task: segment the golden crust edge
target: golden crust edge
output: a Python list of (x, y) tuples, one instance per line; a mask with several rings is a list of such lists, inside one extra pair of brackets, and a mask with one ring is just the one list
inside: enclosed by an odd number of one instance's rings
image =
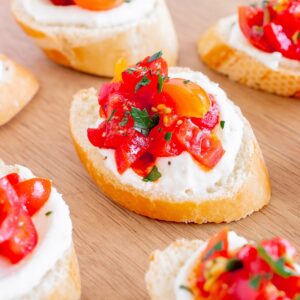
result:
[[(206, 31), (198, 40), (198, 52), (202, 60), (212, 69), (220, 73), (228, 76), (232, 80), (244, 84), (249, 87), (261, 90), (283, 96), (300, 98), (300, 75), (293, 73), (288, 73), (281, 69), (277, 71), (269, 68), (254, 58), (239, 50), (235, 49), (228, 45), (222, 36), (220, 36), (217, 23)], [(241, 68), (241, 63), (249, 68)]]

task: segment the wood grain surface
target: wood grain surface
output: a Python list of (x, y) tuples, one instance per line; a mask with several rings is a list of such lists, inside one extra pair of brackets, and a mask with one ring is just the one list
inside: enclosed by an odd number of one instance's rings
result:
[[(51, 62), (35, 47), (14, 22), (9, 9), (9, 0), (2, 0), (0, 8), (0, 51), (31, 69), (40, 80), (41, 88), (34, 100), (15, 118), (8, 124), (0, 129), (0, 157), (9, 164), (16, 163), (26, 165), (39, 175), (51, 178), (56, 186), (63, 194), (71, 210), (74, 227), (74, 239), (81, 269), (83, 294), (81, 299), (146, 299), (147, 295), (144, 282), (144, 274), (147, 268), (149, 255), (153, 249), (162, 248), (172, 241), (179, 237), (205, 239), (225, 225), (190, 225), (161, 222), (145, 218), (125, 210), (112, 202), (99, 192), (78, 160), (69, 135), (68, 126), (69, 108), (72, 96), (77, 90), (91, 86), (100, 87), (101, 79), (63, 68)], [(247, 237), (255, 240), (281, 235), (291, 240), (300, 249), (300, 120), (300, 101), (271, 95), (241, 86), (211, 71), (198, 60), (196, 49), (196, 39), (205, 29), (219, 18), (235, 12), (236, 5), (253, 1), (233, 0), (169, 0), (168, 2), (178, 33), (180, 44), (180, 56), (179, 65), (202, 71), (224, 88), (252, 124), (264, 154), (271, 176), (273, 191), (271, 203), (267, 208), (241, 221), (230, 224), (230, 228)]]

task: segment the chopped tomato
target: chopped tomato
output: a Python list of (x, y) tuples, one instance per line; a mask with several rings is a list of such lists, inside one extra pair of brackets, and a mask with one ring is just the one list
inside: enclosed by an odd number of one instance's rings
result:
[(0, 243), (1, 243), (10, 238), (14, 231), (17, 225), (18, 216), (20, 212), (21, 208), (18, 197), (13, 187), (10, 183), (7, 177), (3, 177), (5, 178), (0, 178)]
[(290, 0), (288, 1), (265, 1), (263, 7), (244, 6), (239, 8), (239, 23), (241, 30), (250, 43), (257, 48), (266, 52), (280, 52), (285, 57), (300, 61), (300, 2), (297, 0)]
[(74, 3), (74, 1), (72, 0), (51, 0), (51, 2), (55, 5), (60, 6), (64, 6), (73, 5)]
[(106, 136), (105, 137), (106, 127), (105, 121), (101, 123), (98, 128), (88, 128), (87, 131), (87, 135), (89, 140), (93, 146), (98, 147), (104, 147), (105, 140)]
[(22, 211), (18, 216), (17, 225), (13, 233), (8, 240), (0, 244), (0, 255), (4, 256), (10, 260), (14, 264), (18, 262), (31, 252), (37, 244), (38, 238), (37, 233), (35, 227), (26, 211)]
[(165, 93), (169, 95), (173, 100), (175, 104), (176, 109), (176, 113), (181, 116), (187, 117), (202, 118), (208, 111), (211, 103), (208, 95), (203, 88), (196, 84), (192, 82), (177, 78), (173, 78), (165, 82), (163, 89)]
[(115, 152), (115, 156), (117, 168), (120, 174), (124, 173), (130, 166), (134, 163), (148, 150), (149, 144), (149, 139), (142, 134), (137, 132), (135, 132), (132, 136), (128, 137), (125, 141), (116, 148)]
[(137, 173), (140, 176), (144, 178), (145, 177), (148, 175), (154, 166), (155, 164), (155, 158), (151, 153), (147, 152), (146, 152), (133, 163), (131, 167), (132, 167), (133, 171)]
[(208, 168), (213, 168), (220, 160), (224, 153), (221, 143), (217, 137), (213, 137), (206, 131), (202, 131), (194, 124), (189, 120), (185, 120), (176, 133), (179, 141), (182, 145), (195, 159)]
[(48, 199), (50, 195), (51, 191), (51, 184), (50, 180), (46, 179), (38, 178), (33, 178), (28, 180), (20, 182), (14, 186), (14, 188), (19, 197), (19, 201), (25, 205), (30, 216), (34, 215), (44, 204)]
[(12, 174), (7, 174), (9, 175), (5, 176), (8, 180), (12, 186), (13, 185), (14, 185), (20, 182), (20, 176), (16, 173), (10, 173)]
[(98, 11), (104, 10), (108, 10), (116, 7), (120, 5), (125, 1), (123, 0), (74, 0), (75, 4), (76, 4), (81, 7), (86, 9)]

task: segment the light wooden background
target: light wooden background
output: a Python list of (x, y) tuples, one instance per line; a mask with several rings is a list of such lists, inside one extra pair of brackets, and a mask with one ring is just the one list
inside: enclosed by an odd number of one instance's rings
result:
[[(101, 79), (72, 71), (56, 65), (46, 59), (17, 26), (10, 14), (8, 0), (2, 0), (0, 8), (0, 51), (30, 68), (40, 80), (41, 88), (38, 94), (28, 107), (10, 123), (0, 129), (0, 157), (8, 163), (19, 163), (30, 167), (37, 175), (49, 177), (63, 194), (71, 209), (74, 228), (74, 238), (81, 269), (83, 294), (81, 299), (143, 299), (147, 297), (144, 281), (144, 276), (150, 252), (156, 248), (162, 248), (175, 239), (180, 237), (205, 239), (210, 235), (220, 229), (223, 225), (191, 225), (167, 223), (148, 219), (127, 211), (114, 204), (99, 192), (79, 162), (70, 139), (68, 128), (68, 111), (72, 96), (78, 89), (94, 86), (100, 87)], [(231, 228), (251, 239), (258, 239), (281, 235), (291, 239), (300, 251), (300, 101), (278, 97), (249, 89), (234, 83), (223, 77), (212, 72), (198, 60), (195, 43), (198, 36), (218, 18), (234, 12), (236, 5), (253, 1), (239, 0), (168, 0), (179, 37), (180, 45), (180, 58), (179, 65), (186, 66), (202, 71), (220, 84), (240, 107), (253, 126), (262, 149), (271, 175), (273, 194), (271, 203), (268, 207), (246, 219), (230, 225)]]

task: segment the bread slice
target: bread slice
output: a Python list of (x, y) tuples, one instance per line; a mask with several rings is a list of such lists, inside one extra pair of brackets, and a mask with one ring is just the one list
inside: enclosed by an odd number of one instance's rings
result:
[[(43, 277), (37, 286), (34, 287), (29, 293), (25, 294), (20, 297), (16, 298), (10, 298), (6, 300), (55, 300), (59, 299), (64, 300), (79, 300), (81, 295), (81, 289), (79, 267), (76, 254), (73, 243), (72, 243), (68, 249), (64, 252), (62, 256), (55, 264)], [(0, 159), (0, 174), (6, 174), (12, 172), (18, 172), (18, 166), (13, 166), (5, 165), (3, 161)]]
[(285, 69), (273, 70), (255, 58), (250, 56), (246, 53), (232, 47), (227, 43), (228, 37), (221, 34), (220, 27), (220, 23), (217, 23), (204, 34), (198, 41), (198, 51), (203, 61), (211, 68), (218, 72), (228, 76), (232, 80), (248, 86), (249, 87), (284, 96), (300, 98), (300, 72), (291, 72)]
[[(270, 201), (270, 184), (268, 174), (261, 151), (249, 124), (236, 107), (237, 112), (244, 123), (242, 143), (235, 161), (235, 167), (232, 173), (226, 181), (218, 185), (218, 196), (209, 199), (195, 198), (179, 201), (167, 193), (156, 193), (151, 190), (146, 191), (133, 185), (122, 184), (115, 174), (105, 166), (105, 157), (99, 152), (97, 148), (91, 145), (87, 137), (87, 128), (95, 126), (99, 116), (99, 107), (97, 99), (97, 91), (93, 88), (79, 91), (74, 97), (70, 113), (70, 129), (74, 144), (80, 159), (85, 167), (100, 189), (113, 200), (128, 209), (142, 215), (157, 219), (169, 221), (202, 223), (211, 222), (229, 222), (243, 218), (255, 211), (260, 209)], [(177, 71), (192, 72), (190, 69), (172, 68)]]
[(151, 300), (175, 300), (176, 298), (174, 291), (175, 280), (180, 270), (197, 249), (204, 245), (205, 242), (198, 240), (191, 240), (181, 239), (176, 241), (169, 245), (166, 249), (162, 250), (156, 250), (151, 254), (150, 259), (150, 265), (145, 277), (146, 284), (149, 295)]
[(36, 93), (39, 87), (39, 85), (35, 77), (27, 70), (18, 64), (9, 59), (5, 56), (0, 54), (0, 126), (6, 123), (14, 117), (17, 113), (21, 111), (24, 107), (33, 97)]
[[(33, 19), (24, 9), (22, 4), (23, 0), (12, 0), (12, 11), (18, 23), (23, 29), (42, 49), (49, 58), (60, 64), (85, 72), (97, 75), (111, 77), (114, 75), (114, 65), (120, 57), (125, 58), (129, 64), (133, 64), (152, 53), (162, 50), (165, 58), (170, 65), (175, 65), (178, 55), (178, 44), (176, 34), (165, 0), (155, 0), (155, 5), (153, 11), (139, 21), (128, 24), (104, 28), (91, 28), (80, 26), (56, 26), (40, 24)], [(146, 0), (137, 0), (140, 1), (148, 1)]]

